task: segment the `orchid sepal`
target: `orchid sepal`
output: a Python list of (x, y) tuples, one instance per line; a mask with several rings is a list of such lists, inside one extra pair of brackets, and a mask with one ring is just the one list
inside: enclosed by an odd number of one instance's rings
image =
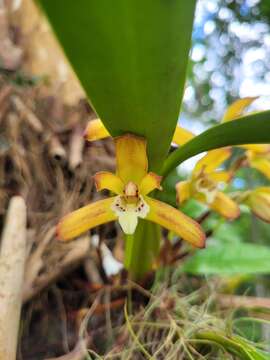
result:
[(58, 239), (63, 241), (70, 240), (80, 235), (90, 229), (108, 222), (115, 221), (117, 218), (116, 214), (112, 211), (111, 207), (116, 197), (112, 197), (108, 198), (94, 202), (70, 213), (61, 219), (57, 226), (56, 230), (56, 234)]
[[(91, 142), (92, 141), (100, 140), (111, 136), (100, 119), (95, 119), (89, 121), (85, 130), (84, 135), (84, 136), (86, 140)], [(190, 131), (183, 128), (179, 126), (177, 126), (174, 133), (173, 137), (172, 142), (180, 146), (191, 140), (195, 135)]]
[(249, 191), (244, 199), (243, 198), (243, 203), (246, 204), (257, 217), (266, 222), (270, 223), (270, 187), (260, 187), (253, 190)]
[(102, 139), (110, 136), (109, 132), (107, 130), (100, 119), (95, 119), (89, 121), (86, 128), (84, 132), (84, 138), (88, 141), (93, 141), (100, 140)]
[(162, 226), (175, 233), (191, 244), (196, 247), (203, 248), (205, 245), (205, 235), (202, 229), (198, 223), (184, 214), (184, 213), (165, 203), (155, 199), (146, 196), (145, 198), (150, 207), (150, 210), (146, 217), (146, 219)]

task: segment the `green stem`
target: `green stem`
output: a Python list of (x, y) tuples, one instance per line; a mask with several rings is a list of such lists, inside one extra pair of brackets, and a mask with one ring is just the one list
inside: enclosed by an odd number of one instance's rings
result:
[(232, 354), (237, 356), (243, 360), (264, 360), (268, 359), (268, 355), (262, 352), (253, 346), (246, 340), (236, 335), (232, 335), (229, 337), (222, 333), (218, 333), (217, 331), (211, 331), (205, 330), (207, 331), (200, 331), (196, 334), (196, 338), (201, 340), (205, 340), (214, 343), (219, 346), (226, 350)]
[(160, 227), (157, 225), (140, 219), (136, 230), (134, 234), (126, 236), (125, 261), (125, 266), (128, 271), (133, 279), (138, 279), (142, 277), (146, 272), (150, 270), (155, 259), (159, 251), (161, 235), (160, 231)]

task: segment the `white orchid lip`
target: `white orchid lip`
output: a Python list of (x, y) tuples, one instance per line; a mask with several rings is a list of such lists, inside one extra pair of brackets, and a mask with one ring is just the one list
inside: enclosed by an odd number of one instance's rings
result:
[(128, 203), (125, 196), (119, 195), (115, 199), (111, 207), (114, 212), (118, 218), (119, 223), (123, 231), (127, 234), (132, 234), (135, 232), (138, 222), (138, 218), (145, 218), (150, 210), (149, 205), (145, 201), (141, 195), (138, 196), (136, 202)]
[(195, 188), (197, 192), (203, 194), (205, 197), (207, 204), (212, 204), (217, 194), (218, 190), (218, 184), (206, 176), (204, 174), (204, 176), (198, 179), (195, 183)]

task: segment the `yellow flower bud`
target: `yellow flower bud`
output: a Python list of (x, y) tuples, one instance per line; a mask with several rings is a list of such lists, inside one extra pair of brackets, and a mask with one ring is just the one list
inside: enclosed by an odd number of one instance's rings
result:
[(260, 187), (250, 192), (245, 201), (245, 202), (250, 208), (253, 213), (258, 217), (264, 221), (269, 222), (270, 222), (270, 187)]

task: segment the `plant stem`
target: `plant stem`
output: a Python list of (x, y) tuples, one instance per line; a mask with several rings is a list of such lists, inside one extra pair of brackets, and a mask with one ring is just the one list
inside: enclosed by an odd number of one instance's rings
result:
[(138, 279), (142, 277), (146, 272), (150, 270), (154, 260), (159, 252), (161, 236), (160, 227), (157, 225), (140, 219), (136, 230), (134, 234), (126, 236), (125, 262), (125, 266), (128, 271), (133, 279)]
[(214, 343), (222, 348), (227, 350), (227, 351), (243, 360), (264, 360), (268, 359), (265, 354), (253, 346), (246, 340), (240, 337), (235, 335), (227, 336), (221, 332), (219, 333), (215, 331), (207, 330), (205, 331), (200, 331), (196, 334), (196, 338), (202, 340), (206, 340), (210, 342)]

